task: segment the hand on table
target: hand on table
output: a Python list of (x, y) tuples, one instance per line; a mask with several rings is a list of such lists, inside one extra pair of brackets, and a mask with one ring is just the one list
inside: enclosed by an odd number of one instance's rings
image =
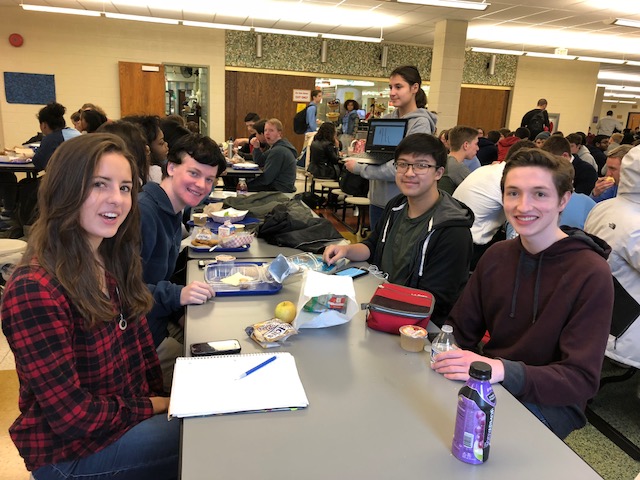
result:
[(437, 372), (452, 380), (460, 380), (465, 381), (469, 379), (469, 368), (472, 362), (477, 361), (481, 361), (490, 365), (492, 369), (491, 383), (496, 383), (504, 380), (504, 364), (498, 359), (494, 359), (488, 358), (467, 350), (460, 349), (456, 349), (440, 353), (435, 358), (435, 363), (430, 367)]
[(168, 410), (170, 398), (166, 397), (150, 397), (153, 407), (153, 413), (156, 414), (167, 412)]
[(323, 254), (323, 261), (328, 265), (333, 265), (339, 260), (346, 257), (348, 249), (348, 245), (328, 245)]
[(592, 192), (594, 196), (598, 196), (615, 185), (615, 180), (611, 176), (602, 177), (598, 178), (595, 184)]
[(206, 303), (209, 299), (215, 295), (215, 293), (211, 286), (204, 282), (199, 281), (195, 281), (182, 288), (180, 295), (180, 303), (182, 306), (189, 305), (198, 305)]

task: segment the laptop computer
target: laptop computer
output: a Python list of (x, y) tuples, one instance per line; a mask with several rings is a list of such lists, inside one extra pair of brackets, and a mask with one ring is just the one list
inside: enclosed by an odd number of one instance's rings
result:
[(405, 137), (408, 126), (408, 119), (370, 119), (365, 146), (365, 152), (348, 156), (345, 160), (354, 159), (359, 163), (376, 164), (383, 164), (393, 159), (395, 150), (400, 141)]

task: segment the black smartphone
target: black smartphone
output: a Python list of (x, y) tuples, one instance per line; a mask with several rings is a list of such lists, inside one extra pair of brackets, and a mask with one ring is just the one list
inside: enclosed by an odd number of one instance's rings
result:
[(223, 355), (240, 353), (241, 347), (239, 341), (235, 339), (225, 340), (191, 344), (191, 356), (202, 356)]
[(337, 272), (335, 275), (342, 276), (349, 276), (355, 279), (356, 278), (366, 275), (369, 271), (365, 269), (360, 267), (350, 267), (343, 270)]

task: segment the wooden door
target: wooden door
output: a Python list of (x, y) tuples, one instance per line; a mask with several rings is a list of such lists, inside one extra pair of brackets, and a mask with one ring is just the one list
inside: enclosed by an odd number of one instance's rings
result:
[[(277, 118), (283, 123), (283, 136), (289, 140), (300, 153), (304, 140), (304, 135), (295, 134), (293, 130), (293, 118), (296, 113), (297, 102), (293, 102), (293, 89), (313, 90), (315, 85), (315, 78), (287, 75), (227, 71), (225, 78), (226, 89), (225, 96), (225, 138), (240, 138), (248, 135), (244, 121), (245, 115), (250, 112), (257, 113), (262, 119)], [(216, 139), (219, 143), (225, 139)]]
[(461, 90), (458, 118), (458, 124), (473, 127), (480, 127), (484, 129), (485, 133), (491, 130), (496, 130), (505, 127), (507, 119), (507, 113), (510, 91), (508, 90), (487, 89), (463, 87)]
[(119, 62), (120, 99), (121, 117), (129, 115), (157, 115), (163, 117), (165, 113), (165, 79), (164, 66), (155, 64), (123, 62)]
[(625, 128), (629, 128), (632, 132), (635, 128), (640, 126), (640, 113), (632, 112), (631, 111), (628, 115), (627, 123)]

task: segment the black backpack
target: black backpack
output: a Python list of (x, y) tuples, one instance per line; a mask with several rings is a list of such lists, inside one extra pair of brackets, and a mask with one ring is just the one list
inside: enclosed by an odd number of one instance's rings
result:
[(297, 113), (294, 117), (293, 122), (293, 129), (296, 134), (305, 134), (307, 130), (307, 122), (306, 118), (307, 110), (308, 106), (302, 110)]
[(527, 127), (531, 133), (539, 133), (544, 131), (544, 125), (545, 127), (543, 110), (540, 110), (533, 115), (529, 121)]

